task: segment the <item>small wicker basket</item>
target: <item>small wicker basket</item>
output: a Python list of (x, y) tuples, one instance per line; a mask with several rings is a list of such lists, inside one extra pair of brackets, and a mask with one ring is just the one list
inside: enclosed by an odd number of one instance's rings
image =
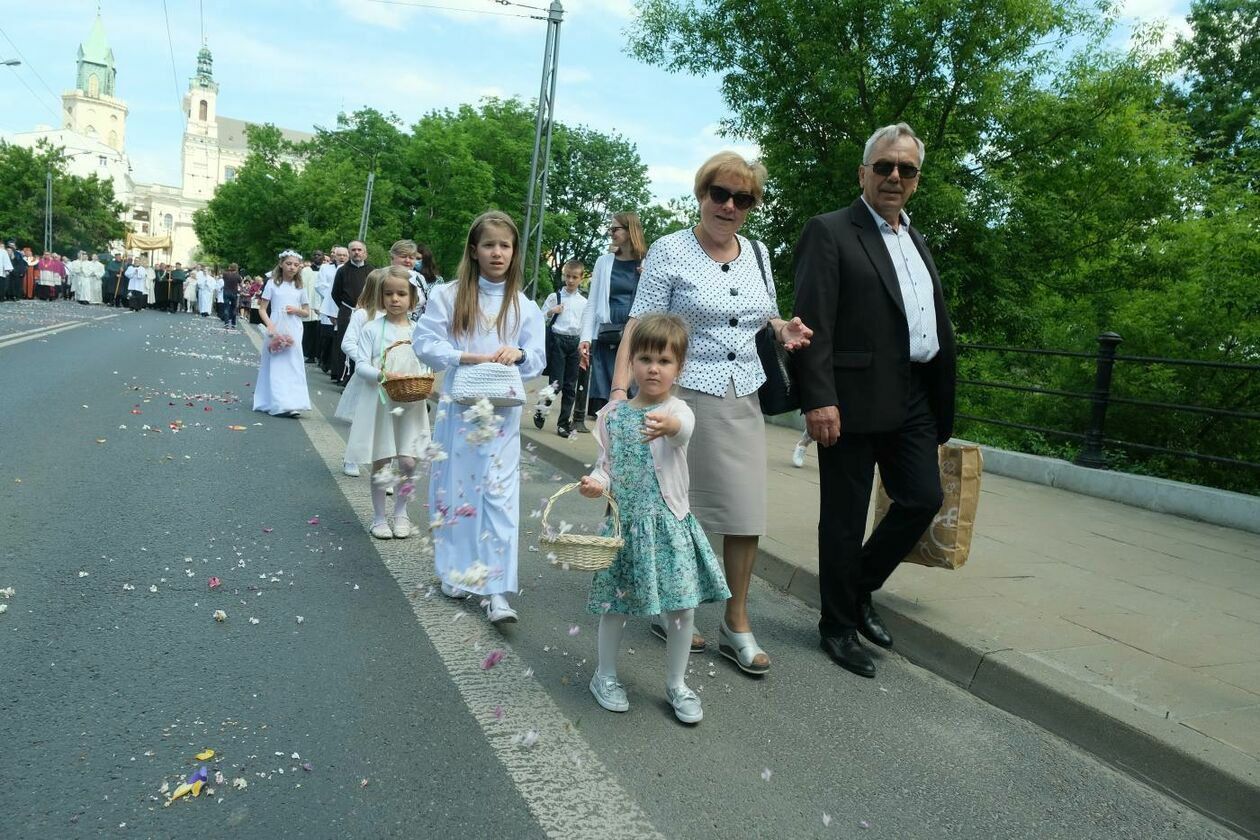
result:
[[(621, 534), (618, 505), (606, 491), (603, 495), (612, 510), (613, 536), (561, 534), (553, 537), (542, 536), (538, 542), (546, 550), (556, 555), (551, 564), (561, 568), (585, 572), (602, 570), (610, 567), (617, 553), (624, 544)], [(580, 483), (574, 482), (564, 486), (551, 496), (543, 512), (542, 521), (544, 535), (548, 532), (547, 520), (553, 505), (560, 496), (579, 487)]]
[[(436, 375), (429, 373), (384, 380), (380, 383), (391, 401), (402, 403), (409, 403), (425, 399), (431, 394)], [(384, 362), (390, 351), (402, 346), (411, 347), (411, 342), (403, 340), (395, 342), (386, 348), (382, 356), (382, 371), (384, 368)]]

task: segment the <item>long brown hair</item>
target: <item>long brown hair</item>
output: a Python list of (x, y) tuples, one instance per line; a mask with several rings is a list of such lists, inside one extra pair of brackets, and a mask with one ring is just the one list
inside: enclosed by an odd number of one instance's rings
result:
[[(479, 303), (479, 266), (475, 256), (477, 246), (481, 239), (484, 228), (491, 225), (505, 229), (511, 234), (513, 250), (504, 283), (505, 301), (496, 318), (496, 329), (500, 339), (506, 341), (509, 332), (520, 324), (519, 290), (522, 284), (522, 256), (518, 229), (511, 217), (500, 211), (489, 211), (477, 217), (471, 225), (457, 272), (457, 289), (451, 329), (452, 336), (457, 337), (474, 332), (481, 314)], [(509, 327), (509, 309), (512, 323)]]
[(625, 226), (631, 249), (631, 258), (638, 260), (645, 258), (647, 247), (643, 228), (637, 213), (630, 211), (615, 213), (612, 217), (617, 225)]

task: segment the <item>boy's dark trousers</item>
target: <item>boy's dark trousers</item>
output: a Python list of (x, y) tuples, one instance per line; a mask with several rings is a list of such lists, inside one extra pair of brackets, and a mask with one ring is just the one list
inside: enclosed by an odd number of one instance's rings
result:
[(573, 410), (575, 404), (580, 361), (579, 344), (579, 336), (553, 333), (553, 353), (549, 366), (551, 379), (560, 383), (562, 396), (560, 412), (557, 422), (557, 429), (567, 429), (571, 427)]

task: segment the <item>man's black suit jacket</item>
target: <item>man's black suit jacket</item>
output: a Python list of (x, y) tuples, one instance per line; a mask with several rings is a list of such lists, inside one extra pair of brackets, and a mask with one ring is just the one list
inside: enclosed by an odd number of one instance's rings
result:
[(347, 261), (336, 270), (330, 296), (338, 306), (337, 333), (344, 333), (349, 324), (350, 318), (364, 287), (367, 275), (375, 268), (366, 262), (358, 267)]
[[(899, 429), (906, 417), (911, 376), (907, 319), (894, 266), (872, 213), (860, 198), (849, 207), (813, 217), (804, 227), (795, 252), (796, 315), (815, 332), (808, 347), (794, 353), (803, 410), (835, 405), (840, 409), (841, 432), (874, 433)], [(937, 424), (937, 442), (944, 443), (952, 435), (955, 407), (956, 347), (937, 269), (922, 236), (912, 227), (908, 230), (932, 278), (940, 351), (928, 365), (929, 402)]]

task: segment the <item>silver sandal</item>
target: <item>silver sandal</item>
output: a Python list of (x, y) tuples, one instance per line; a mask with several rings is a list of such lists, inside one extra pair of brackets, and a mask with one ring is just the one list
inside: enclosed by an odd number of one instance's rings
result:
[(753, 662), (759, 654), (769, 656), (758, 644), (752, 632), (737, 633), (730, 630), (724, 619), (719, 626), (719, 653), (733, 661), (745, 673), (758, 676), (763, 675), (769, 671), (769, 664), (759, 666)]

